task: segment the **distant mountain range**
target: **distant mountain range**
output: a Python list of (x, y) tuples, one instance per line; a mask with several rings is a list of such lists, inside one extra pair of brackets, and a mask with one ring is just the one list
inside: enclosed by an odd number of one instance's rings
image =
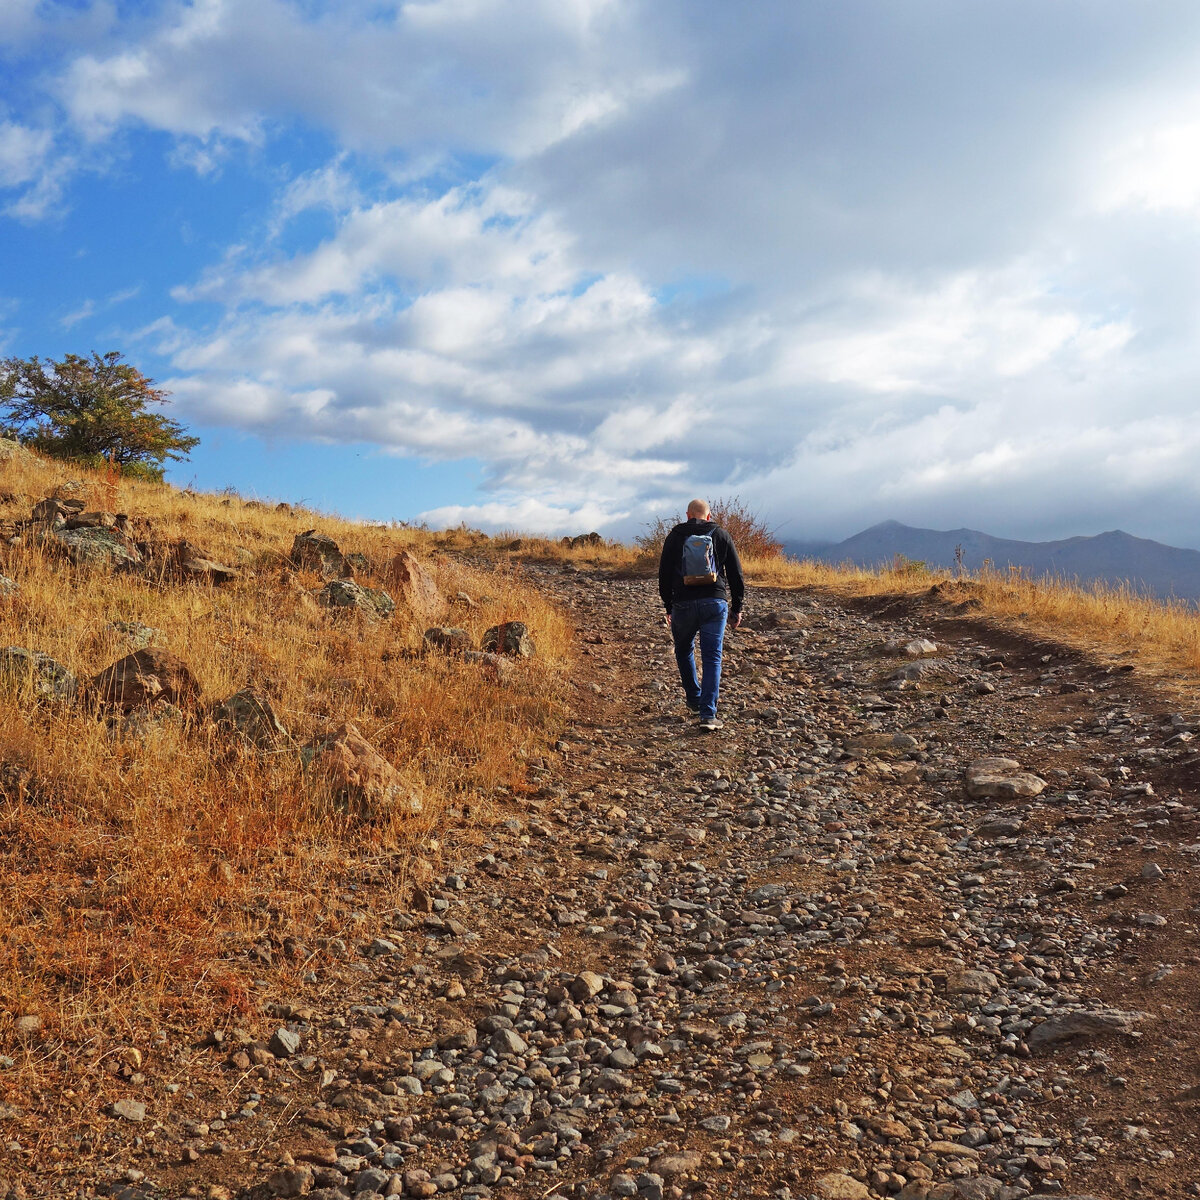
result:
[(897, 554), (936, 568), (952, 569), (957, 546), (961, 546), (963, 563), (968, 571), (978, 571), (987, 559), (996, 568), (1022, 567), (1029, 576), (1051, 575), (1082, 582), (1129, 583), (1160, 598), (1200, 599), (1200, 551), (1170, 546), (1117, 531), (1045, 542), (1030, 542), (1000, 538), (969, 529), (942, 531), (911, 527), (895, 521), (885, 521), (836, 544), (792, 542), (785, 545), (786, 553), (833, 563), (852, 563), (866, 568), (890, 563)]

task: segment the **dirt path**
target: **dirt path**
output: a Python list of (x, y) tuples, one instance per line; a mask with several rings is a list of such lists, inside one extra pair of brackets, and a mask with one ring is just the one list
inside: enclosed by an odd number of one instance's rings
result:
[[(583, 644), (576, 719), (555, 762), (534, 766), (539, 785), (481, 845), (447, 846), (437, 884), (401, 913), (367, 912), (321, 978), (322, 1001), (282, 1008), (274, 1041), (198, 1051), (230, 1063), (218, 1117), (180, 1119), (161, 1103), (153, 1132), (135, 1123), (108, 1143), (109, 1195), (147, 1197), (244, 1195), (534, 1197), (901, 1197), (905, 1200), (1012, 1200), (1031, 1195), (1153, 1196), (1200, 1195), (1197, 1111), (1200, 1058), (1194, 1013), (1200, 982), (1195, 885), (1200, 832), (1193, 719), (1156, 708), (1129, 675), (1108, 672), (1058, 648), (1002, 634), (938, 602), (850, 607), (805, 594), (752, 590), (749, 627), (729, 637), (721, 732), (707, 735), (685, 721), (656, 597), (649, 582), (546, 572), (545, 583), (575, 615)], [(1048, 785), (1037, 796), (969, 799), (963, 772), (984, 756), (1009, 757)]]

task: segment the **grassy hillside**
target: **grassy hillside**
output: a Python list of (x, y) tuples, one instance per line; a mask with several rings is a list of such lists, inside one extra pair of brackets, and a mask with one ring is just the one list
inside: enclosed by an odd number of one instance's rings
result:
[[(309, 967), (320, 937), (346, 933), (346, 913), (338, 895), (351, 864), (368, 861), (397, 892), (429, 862), (443, 828), (486, 821), (496, 798), (521, 790), (559, 727), (570, 648), (569, 625), (507, 561), (474, 568), (441, 552), (470, 538), (364, 526), (239, 500), (103, 478), (18, 452), (0, 463), (0, 569), (17, 587), (0, 601), (0, 644), (47, 653), (78, 677), (82, 691), (75, 702), (37, 702), (20, 677), (6, 678), (0, 712), (0, 1054), (14, 1060), (0, 1075), (1, 1092), (27, 1069), (37, 1072), (113, 1038), (130, 1043), (176, 1019), (192, 1029), (249, 1008), (253, 974), (259, 998), (287, 991)], [(439, 621), (468, 629), (476, 645), (485, 628), (512, 619), (526, 622), (538, 652), (503, 671), (422, 648), (422, 632), (433, 620), (399, 607), (388, 621), (321, 607), (314, 598), (324, 580), (288, 562), (294, 536), (314, 526), (366, 560), (361, 582), (378, 588), (394, 555), (406, 548), (423, 560), (446, 598), (462, 592), (471, 602), (448, 606)], [(35, 502), (54, 494), (79, 496), (87, 509), (129, 513), (132, 536), (164, 555), (179, 541), (241, 574), (222, 586), (181, 582), (169, 574), (76, 567), (20, 527)], [(365, 821), (340, 810), (328, 785), (303, 766), (301, 747), (349, 720), (422, 800), (421, 815), (384, 811)], [(201, 689), (199, 704), (123, 715), (101, 704), (85, 683), (134, 647), (115, 621), (145, 625), (190, 668)], [(260, 750), (212, 718), (212, 705), (249, 686), (268, 701), (288, 733)], [(250, 963), (230, 952), (251, 942), (264, 948)]]
[(962, 615), (972, 614), (1012, 624), (1104, 659), (1137, 660), (1139, 670), (1167, 683), (1184, 696), (1193, 694), (1200, 679), (1200, 617), (1192, 604), (1159, 600), (1131, 588), (1099, 584), (1081, 585), (1052, 577), (1032, 578), (1016, 571), (983, 571), (956, 581), (943, 572), (928, 571), (915, 564), (884, 570), (868, 570), (813, 561), (782, 558), (748, 563), (747, 576), (759, 585), (822, 590), (844, 597), (896, 595), (929, 596)]

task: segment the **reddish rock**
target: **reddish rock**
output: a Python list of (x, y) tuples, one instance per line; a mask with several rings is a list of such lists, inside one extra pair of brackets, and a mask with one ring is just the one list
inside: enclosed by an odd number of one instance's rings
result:
[(431, 620), (435, 618), (445, 609), (445, 601), (432, 576), (420, 562), (409, 551), (403, 551), (394, 557), (388, 567), (387, 578), (395, 599), (406, 606), (415, 616)]
[(186, 664), (175, 653), (156, 647), (148, 647), (126, 656), (99, 673), (92, 682), (92, 686), (102, 703), (128, 711), (138, 707), (152, 705), (160, 701), (183, 707), (194, 704), (200, 695), (200, 687)]
[(309, 743), (302, 753), (303, 761), (331, 784), (337, 806), (360, 818), (371, 818), (397, 809), (410, 816), (422, 812), (422, 802), (416, 790), (363, 737), (351, 722)]

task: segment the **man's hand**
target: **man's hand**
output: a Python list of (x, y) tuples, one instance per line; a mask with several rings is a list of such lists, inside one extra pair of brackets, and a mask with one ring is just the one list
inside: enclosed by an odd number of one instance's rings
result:
[(731, 623), (733, 628), (739, 628), (742, 621), (742, 613), (739, 611), (733, 618)]
[(672, 622), (672, 614), (668, 611), (665, 616), (667, 626), (671, 628)]

